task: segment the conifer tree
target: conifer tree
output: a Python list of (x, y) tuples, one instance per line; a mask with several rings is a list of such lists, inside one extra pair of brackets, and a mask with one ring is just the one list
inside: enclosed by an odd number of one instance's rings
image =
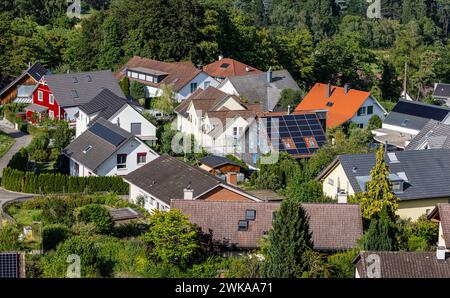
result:
[(361, 241), (361, 245), (363, 250), (370, 251), (391, 251), (395, 249), (395, 231), (394, 224), (385, 210), (379, 217), (373, 218), (370, 222), (369, 228), (363, 237)]
[(392, 191), (392, 185), (389, 179), (389, 168), (384, 161), (384, 148), (382, 144), (376, 154), (376, 163), (370, 174), (371, 179), (367, 184), (367, 191), (361, 194), (361, 202), (362, 216), (366, 219), (371, 219), (382, 212), (385, 209), (390, 218), (393, 220), (395, 219), (395, 212), (398, 207), (397, 198)]
[(281, 205), (279, 211), (277, 211), (273, 225), (269, 235), (269, 246), (265, 263), (262, 269), (262, 273), (264, 277), (273, 278), (284, 278), (301, 277), (303, 273), (308, 270), (306, 261), (304, 256), (306, 252), (312, 249), (313, 245), (309, 228), (309, 222), (306, 214), (300, 203), (287, 199)]

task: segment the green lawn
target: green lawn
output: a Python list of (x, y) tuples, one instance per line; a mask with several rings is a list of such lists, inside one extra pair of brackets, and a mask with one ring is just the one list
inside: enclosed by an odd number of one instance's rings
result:
[(16, 141), (8, 135), (0, 131), (0, 159), (10, 148), (14, 143)]

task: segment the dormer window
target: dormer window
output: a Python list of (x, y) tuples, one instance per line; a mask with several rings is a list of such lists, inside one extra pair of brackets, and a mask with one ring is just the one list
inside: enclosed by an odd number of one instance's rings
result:
[(241, 220), (240, 222), (239, 220), (238, 227), (238, 231), (247, 231), (248, 229), (248, 221), (246, 220)]
[(256, 216), (256, 210), (246, 210), (245, 215), (245, 219), (248, 220), (255, 220)]
[(403, 192), (403, 181), (394, 181), (396, 182), (392, 182), (392, 191), (395, 193)]
[(76, 90), (71, 90), (70, 92), (72, 97), (75, 98), (79, 98), (79, 96)]

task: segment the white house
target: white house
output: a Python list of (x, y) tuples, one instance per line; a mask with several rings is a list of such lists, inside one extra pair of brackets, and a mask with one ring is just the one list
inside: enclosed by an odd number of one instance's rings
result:
[(100, 117), (86, 130), (63, 150), (63, 154), (69, 158), (70, 162), (70, 176), (113, 176), (117, 175), (121, 176), (126, 175), (158, 157), (159, 155), (146, 144), (142, 140), (114, 124)]
[(416, 101), (400, 100), (384, 120), (381, 128), (372, 131), (374, 135), (375, 140), (381, 143), (386, 143), (401, 149), (405, 149), (408, 145), (419, 133), (427, 124), (431, 119), (449, 125), (450, 123), (450, 108), (427, 104)]
[(200, 69), (196, 67), (190, 61), (174, 62), (164, 62), (135, 56), (128, 61), (116, 75), (117, 80), (121, 80), (126, 76), (132, 81), (136, 81), (146, 85), (145, 89), (146, 97), (159, 97), (162, 93), (162, 85), (169, 85), (174, 92), (176, 100), (180, 102), (186, 99), (195, 91), (199, 88), (205, 89), (211, 86), (215, 87), (219, 85), (218, 81)]
[(177, 118), (177, 129), (185, 135), (193, 135), (198, 145), (202, 147), (207, 151), (219, 155), (232, 154), (241, 150), (241, 145), (245, 132), (251, 123), (255, 120), (256, 113), (261, 110), (261, 104), (248, 104), (244, 103), (236, 96), (225, 93), (213, 87), (210, 87), (205, 90), (199, 90), (176, 108)]
[(142, 108), (132, 101), (127, 100), (116, 95), (107, 89), (103, 89), (92, 101), (79, 107), (79, 112), (76, 116), (76, 137), (78, 137), (85, 131), (86, 131), (91, 123), (100, 117), (120, 127), (130, 133), (140, 138), (141, 140), (153, 142), (156, 140), (156, 127), (141, 114)]

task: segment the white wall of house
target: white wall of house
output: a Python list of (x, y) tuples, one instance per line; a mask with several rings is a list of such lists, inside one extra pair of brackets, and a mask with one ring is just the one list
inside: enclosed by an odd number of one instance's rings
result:
[[(158, 157), (158, 155), (145, 144), (137, 139), (131, 139), (128, 143), (123, 146), (102, 164), (97, 170), (97, 174), (100, 176), (113, 176), (115, 175), (122, 176), (126, 175)], [(126, 168), (118, 169), (117, 166), (117, 154), (127, 154), (126, 164)], [(146, 158), (146, 162), (141, 164), (137, 164), (137, 157), (138, 153), (143, 153), (147, 153)]]
[(245, 108), (235, 99), (231, 97), (228, 97), (227, 100), (226, 100), (217, 107), (216, 110), (219, 111), (224, 108), (226, 108), (230, 110), (244, 110)]
[[(385, 112), (377, 101), (371, 96), (370, 95), (360, 107), (361, 108), (365, 109), (365, 113), (358, 116), (358, 113), (355, 113), (351, 120), (353, 122), (360, 125), (366, 126), (372, 116), (377, 115), (383, 120), (385, 119)], [(368, 107), (369, 107), (372, 106), (373, 108), (373, 112), (372, 114), (368, 114)]]
[[(117, 124), (119, 119), (120, 127), (123, 129), (131, 133), (131, 123), (141, 123), (141, 134), (136, 135), (144, 139), (147, 137), (156, 137), (156, 127), (149, 121), (139, 112), (129, 105), (123, 105), (125, 106), (109, 119), (106, 119), (113, 124)], [(89, 115), (80, 110), (76, 123), (76, 137), (82, 134), (87, 129), (89, 124), (99, 113), (96, 113)]]
[[(71, 158), (70, 159), (70, 175), (83, 177), (90, 176), (114, 176), (118, 175), (121, 176), (126, 175), (158, 157), (158, 154), (152, 150), (144, 143), (137, 139), (131, 139), (124, 145), (107, 159), (104, 163), (99, 166), (95, 172), (84, 165)], [(117, 154), (127, 154), (126, 163), (126, 168), (117, 168)], [(138, 163), (138, 153), (146, 153), (146, 158), (145, 163)], [(76, 170), (76, 164), (78, 164), (78, 174)]]
[[(84, 177), (93, 176), (97, 176), (93, 171), (82, 164), (71, 158), (70, 157), (69, 168), (69, 172), (70, 176), (77, 176)], [(76, 167), (77, 169), (78, 167), (78, 173), (77, 171)]]
[(344, 191), (348, 195), (354, 195), (354, 191), (349, 181), (341, 164), (339, 163), (328, 175), (324, 177), (322, 182), (324, 194), (337, 200), (338, 191)]
[[(201, 72), (183, 87), (182, 89), (175, 93), (176, 101), (181, 102), (188, 98), (192, 94), (191, 89), (191, 84), (197, 84), (197, 89), (200, 88), (205, 89), (209, 86), (217, 87), (220, 83), (218, 81), (204, 72)], [(146, 97), (157, 97), (161, 95), (162, 91), (160, 88), (151, 86), (146, 86), (145, 91)]]
[(156, 137), (156, 127), (149, 121), (140, 113), (131, 106), (127, 104), (119, 111), (108, 120), (112, 123), (117, 124), (119, 119), (120, 127), (123, 129), (131, 133), (131, 123), (141, 123), (141, 134), (136, 135), (143, 138), (148, 137)]
[(382, 126), (382, 128), (405, 133), (410, 134), (415, 136), (416, 135), (421, 131), (419, 130), (418, 130), (407, 128), (400, 126), (387, 124), (383, 123)]
[(222, 91), (226, 93), (231, 95), (235, 95), (239, 96), (238, 92), (237, 91), (229, 80), (225, 80), (227, 81), (222, 82), (221, 86), (218, 88)]
[(135, 185), (131, 183), (129, 183), (129, 201), (133, 203), (137, 203), (137, 198), (139, 197), (143, 197), (144, 199), (144, 208), (151, 213), (154, 210), (161, 210), (166, 211), (170, 209), (170, 206), (165, 203), (159, 199), (151, 195), (147, 192)]
[(75, 113), (79, 112), (79, 108), (77, 107), (70, 107), (68, 108), (64, 108), (64, 110), (66, 114), (66, 120), (72, 121), (76, 121)]
[(180, 102), (184, 100), (190, 96), (192, 94), (191, 89), (191, 84), (195, 83), (196, 85), (197, 83), (197, 89), (200, 88), (205, 89), (209, 86), (216, 87), (219, 85), (219, 82), (204, 72), (201, 72), (187, 84), (178, 92), (176, 97), (177, 97), (178, 102)]

